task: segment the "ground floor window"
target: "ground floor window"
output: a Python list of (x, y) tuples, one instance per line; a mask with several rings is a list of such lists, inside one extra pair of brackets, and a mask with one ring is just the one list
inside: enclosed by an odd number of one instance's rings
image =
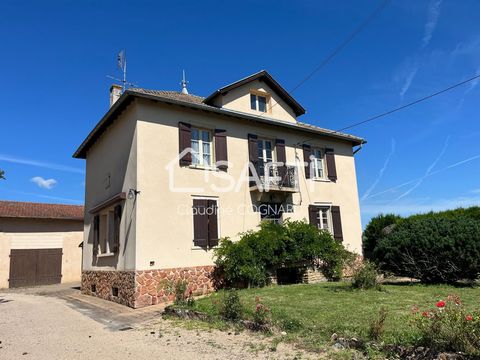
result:
[(314, 225), (319, 229), (329, 231), (333, 235), (335, 239), (339, 241), (343, 241), (343, 234), (341, 217), (340, 210), (339, 206), (323, 204), (313, 205), (309, 205), (308, 212), (309, 210), (309, 220), (310, 224)]
[(206, 248), (210, 248), (218, 245), (219, 234), (218, 227), (218, 211), (217, 200), (213, 199), (193, 199), (193, 239), (194, 245)]
[(122, 209), (122, 205), (118, 204), (118, 205), (101, 210), (100, 212), (94, 215), (93, 222), (93, 226), (94, 246), (93, 250), (95, 255), (99, 255), (112, 254), (117, 252), (119, 246), (120, 228), (120, 224)]

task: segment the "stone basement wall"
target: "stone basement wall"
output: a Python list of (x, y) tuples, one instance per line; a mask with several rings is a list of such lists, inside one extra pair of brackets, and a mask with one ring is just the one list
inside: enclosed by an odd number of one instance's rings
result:
[[(188, 282), (188, 291), (191, 290), (194, 295), (203, 295), (214, 291), (214, 287), (210, 276), (213, 270), (213, 266), (199, 266), (195, 267), (149, 270), (139, 271), (84, 271), (82, 274), (82, 293), (95, 296), (122, 304), (134, 308), (139, 308), (173, 300), (175, 296), (173, 289), (176, 281), (181, 280)], [(118, 296), (113, 295), (113, 287), (118, 287)], [(96, 291), (92, 292), (92, 285), (96, 285)]]

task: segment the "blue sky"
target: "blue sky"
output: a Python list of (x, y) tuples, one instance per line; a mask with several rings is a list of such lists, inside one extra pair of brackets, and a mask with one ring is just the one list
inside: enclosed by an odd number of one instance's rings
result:
[[(261, 69), (267, 69), (287, 90), (293, 88), (379, 6), (379, 1), (333, 1), (243, 1), (238, 3), (205, 1), (160, 2), (154, 1), (50, 1), (46, 2), (4, 1), (0, 3), (1, 23), (0, 86), (2, 134), (0, 152), (0, 167), (6, 171), (7, 181), (0, 182), (0, 198), (25, 201), (81, 203), (84, 195), (84, 161), (71, 158), (73, 152), (108, 108), (109, 74), (115, 75), (115, 57), (119, 49), (127, 47), (129, 80), (145, 88), (178, 89), (182, 69), (186, 69), (191, 93), (205, 96), (217, 88)], [(330, 63), (292, 94), (308, 111), (300, 120), (332, 129), (338, 129), (434, 92), (480, 72), (480, 30), (476, 14), (480, 13), (480, 2), (472, 0), (391, 1), (380, 15), (366, 28)], [(474, 82), (376, 122), (348, 130), (367, 139), (369, 143), (355, 156), (363, 223), (379, 212), (408, 213), (480, 204), (480, 150), (475, 142), (480, 138), (480, 124), (478, 117), (480, 86)]]

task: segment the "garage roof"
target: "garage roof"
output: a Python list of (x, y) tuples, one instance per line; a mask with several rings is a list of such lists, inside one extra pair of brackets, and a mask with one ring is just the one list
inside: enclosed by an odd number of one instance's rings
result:
[(5, 201), (0, 201), (0, 218), (28, 218), (51, 219), (76, 220), (83, 221), (84, 215), (84, 207), (77, 205), (53, 204), (27, 202)]

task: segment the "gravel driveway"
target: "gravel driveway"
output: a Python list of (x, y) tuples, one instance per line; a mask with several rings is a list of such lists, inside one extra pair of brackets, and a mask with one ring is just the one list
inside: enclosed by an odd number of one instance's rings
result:
[(23, 292), (0, 292), (0, 359), (76, 359), (99, 358), (130, 359), (154, 358), (163, 359), (252, 359), (280, 359), (309, 358), (308, 354), (300, 352), (289, 346), (280, 344), (276, 351), (269, 350), (272, 339), (243, 332), (239, 334), (204, 330), (189, 330), (175, 326), (172, 322), (160, 319), (158, 309), (134, 310), (115, 304), (76, 293), (72, 292), (39, 296)]

